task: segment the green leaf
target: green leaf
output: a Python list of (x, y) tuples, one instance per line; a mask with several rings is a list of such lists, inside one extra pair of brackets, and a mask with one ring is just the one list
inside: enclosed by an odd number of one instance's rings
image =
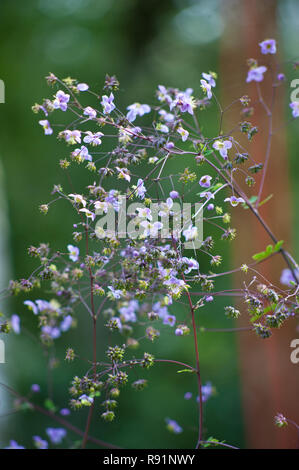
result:
[(267, 246), (265, 251), (258, 253), (253, 255), (252, 258), (257, 261), (260, 261), (265, 259), (271, 255), (277, 252), (281, 249), (281, 247), (284, 242), (285, 241), (281, 240), (277, 242), (274, 247), (271, 244)]
[(48, 398), (48, 399), (45, 400), (44, 405), (46, 409), (54, 413), (57, 411), (57, 407), (54, 404), (52, 400)]

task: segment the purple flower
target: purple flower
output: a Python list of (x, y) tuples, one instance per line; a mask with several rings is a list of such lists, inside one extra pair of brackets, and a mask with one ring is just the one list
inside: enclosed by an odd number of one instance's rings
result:
[(38, 313), (38, 308), (35, 304), (35, 303), (29, 300), (25, 301), (24, 300), (24, 305), (28, 305), (26, 306), (30, 309), (28, 310), (32, 310), (35, 315), (39, 314)]
[(216, 85), (215, 79), (214, 79), (212, 74), (202, 73), (202, 76), (205, 81), (209, 83), (208, 84), (212, 87), (215, 87)]
[(79, 248), (70, 244), (67, 247), (67, 248), (70, 253), (69, 258), (74, 262), (78, 261), (79, 257)]
[(214, 204), (210, 203), (209, 205), (208, 203), (207, 210), (209, 210), (209, 211), (214, 209)]
[(61, 335), (61, 333), (58, 327), (52, 327), (48, 325), (46, 325), (42, 327), (41, 330), (43, 334), (53, 339), (56, 339), (60, 337)]
[(210, 302), (214, 300), (214, 297), (212, 296), (207, 296), (205, 299), (206, 302)]
[(279, 73), (277, 76), (277, 80), (280, 81), (284, 81), (285, 79), (285, 75), (283, 73)]
[(72, 316), (69, 315), (65, 317), (60, 325), (60, 330), (63, 332), (65, 332), (69, 330), (72, 324), (73, 318), (72, 320)]
[(238, 198), (234, 196), (232, 196), (223, 200), (225, 201), (223, 202), (230, 202), (230, 204), (234, 207), (236, 207), (239, 203), (243, 203), (245, 202), (243, 198), (241, 197)]
[(184, 333), (182, 329), (180, 328), (176, 328), (175, 333), (176, 336), (183, 336)]
[(5, 447), (5, 449), (25, 449), (25, 447), (21, 446), (14, 440), (10, 440), (10, 443), (8, 447)]
[(183, 231), (183, 236), (184, 236), (186, 241), (194, 240), (198, 235), (198, 230), (196, 226), (194, 226), (191, 224), (188, 228)]
[(110, 291), (114, 299), (121, 299), (119, 298), (123, 297), (123, 293), (122, 290), (118, 290), (113, 288), (112, 286), (108, 286), (108, 288)]
[(202, 91), (206, 94), (208, 99), (211, 99), (212, 97), (211, 85), (205, 80), (203, 79), (200, 80)]
[(97, 111), (91, 107), (89, 106), (85, 108), (83, 114), (89, 117), (89, 119), (92, 119), (96, 117), (97, 113)]
[(77, 130), (73, 130), (73, 131), (67, 129), (59, 134), (63, 137), (64, 137), (66, 142), (72, 145), (74, 145), (77, 143), (81, 144), (81, 131)]
[(71, 414), (69, 413), (71, 413), (69, 409), (65, 408), (63, 408), (60, 410), (60, 414), (63, 416), (67, 416)]
[(80, 149), (78, 148), (73, 151), (72, 154), (73, 157), (76, 158), (81, 162), (85, 160), (88, 161), (92, 161), (92, 156), (90, 155), (87, 147), (82, 145)]
[(192, 397), (192, 393), (190, 392), (186, 392), (184, 396), (185, 401), (186, 400), (190, 400)]
[(211, 181), (212, 177), (208, 175), (203, 175), (205, 176), (202, 176), (199, 182), (200, 186), (205, 188), (209, 188), (211, 185)]
[(11, 317), (11, 326), (13, 330), (16, 334), (20, 334), (21, 329), (20, 328), (20, 317), (18, 315), (14, 314)]
[(135, 103), (127, 107), (127, 108), (129, 111), (126, 116), (129, 121), (132, 122), (136, 119), (137, 116), (142, 116), (145, 114), (150, 112), (151, 110), (150, 106), (146, 104)]
[(163, 324), (168, 325), (172, 327), (174, 326), (176, 321), (176, 317), (173, 315), (166, 315), (163, 320)]
[(47, 427), (46, 432), (49, 437), (49, 438), (53, 444), (60, 444), (67, 433), (65, 429), (63, 428), (48, 428)]
[(157, 96), (159, 101), (161, 102), (165, 102), (170, 105), (172, 103), (172, 99), (165, 86), (161, 85), (158, 86)]
[(247, 83), (253, 81), (260, 82), (263, 80), (264, 76), (263, 74), (266, 72), (267, 68), (266, 66), (260, 66), (258, 67), (254, 67), (249, 70), (246, 81)]
[[(213, 395), (214, 390), (212, 384), (209, 382), (208, 382), (204, 385), (203, 385), (201, 390), (202, 394), (202, 401), (205, 402)], [(199, 397), (197, 397), (197, 401), (199, 401)]]
[(188, 139), (189, 133), (189, 132), (182, 127), (178, 127), (177, 131), (181, 136), (183, 142), (184, 142)]
[(292, 114), (294, 118), (295, 118), (299, 117), (299, 101), (294, 101), (290, 103), (290, 106), (292, 110)]
[(165, 149), (169, 151), (170, 151), (174, 148), (174, 144), (173, 142), (169, 142), (165, 144)]
[(54, 109), (61, 109), (62, 111), (66, 111), (68, 106), (67, 103), (69, 102), (70, 96), (71, 95), (66, 94), (61, 90), (59, 90), (56, 94), (54, 99), (53, 104)]
[(34, 444), (37, 449), (47, 449), (48, 447), (48, 443), (45, 439), (44, 441), (40, 436), (33, 436), (33, 438)]
[(188, 88), (185, 92), (181, 92), (177, 93), (176, 98), (170, 105), (170, 109), (172, 109), (177, 106), (180, 110), (182, 112), (187, 112), (192, 115), (193, 115), (193, 109), (196, 107), (195, 102), (192, 96), (191, 95), (193, 90)]
[(261, 53), (264, 54), (275, 54), (276, 52), (276, 41), (273, 39), (268, 39), (259, 43), (259, 44), (261, 48)]
[(169, 123), (173, 122), (175, 120), (175, 116), (171, 113), (166, 113), (168, 112), (163, 109), (159, 110), (159, 112), (160, 115), (162, 120)]
[(103, 107), (103, 110), (104, 114), (110, 114), (115, 108), (115, 106), (113, 102), (114, 98), (114, 96), (112, 92), (111, 92), (109, 97), (106, 95), (102, 96), (102, 100), (101, 103)]
[(101, 138), (104, 134), (100, 132), (98, 132), (94, 134), (90, 131), (86, 131), (86, 135), (83, 140), (84, 142), (85, 143), (90, 144), (94, 146), (100, 145), (102, 143)]
[(146, 189), (144, 185), (144, 181), (142, 179), (138, 179), (136, 190), (138, 197), (141, 197), (139, 198), (144, 199), (146, 191)]
[(40, 391), (40, 386), (37, 384), (32, 384), (31, 387), (31, 391), (35, 393), (39, 393)]
[(44, 134), (47, 135), (51, 135), (53, 133), (53, 129), (52, 129), (48, 120), (41, 120), (40, 119), (39, 124), (42, 126), (44, 130)]
[[(292, 274), (291, 270), (286, 268), (285, 270), (284, 268), (281, 274), (280, 281), (283, 285), (292, 286), (292, 282), (295, 282), (295, 280)], [(298, 268), (294, 270), (295, 272), (296, 277), (299, 278), (299, 270)]]
[(174, 190), (170, 192), (169, 195), (172, 199), (176, 199), (179, 198), (179, 193), (176, 191)]
[(77, 90), (82, 92), (83, 91), (87, 91), (89, 88), (89, 86), (85, 83), (79, 83), (77, 86)]
[(174, 433), (177, 434), (181, 433), (183, 430), (181, 426), (174, 420), (167, 418), (165, 418), (166, 424), (167, 424), (167, 428), (169, 431)]
[(228, 157), (227, 154), (228, 148), (229, 150), (232, 146), (232, 142), (229, 140), (222, 141), (220, 140), (216, 140), (213, 144), (213, 148), (219, 151), (220, 155), (225, 159), (229, 158)]

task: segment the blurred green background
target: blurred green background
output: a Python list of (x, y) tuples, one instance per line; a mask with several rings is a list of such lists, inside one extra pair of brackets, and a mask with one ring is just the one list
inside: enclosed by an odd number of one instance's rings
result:
[[(135, 101), (151, 104), (154, 100), (154, 91), (158, 84), (198, 90), (201, 72), (218, 71), (220, 43), (226, 24), (220, 7), (226, 3), (216, 0), (27, 0), (0, 0), (0, 74), (6, 85), (6, 103), (0, 105), (0, 157), (3, 167), (1, 206), (7, 205), (9, 224), (7, 232), (3, 222), (1, 228), (2, 238), (9, 237), (9, 247), (3, 252), (10, 263), (13, 278), (27, 277), (36, 264), (26, 254), (28, 246), (49, 241), (54, 249), (64, 249), (71, 236), (73, 219), (63, 204), (54, 207), (45, 218), (38, 211), (39, 204), (47, 202), (54, 183), (60, 183), (67, 188), (67, 182), (57, 163), (68, 151), (53, 138), (44, 138), (37, 116), (32, 114), (31, 105), (51, 95), (44, 78), (50, 71), (61, 77), (71, 76), (89, 84), (93, 90), (101, 91), (106, 73), (117, 76), (121, 84), (117, 102), (124, 107)], [(151, 372), (137, 374), (150, 379), (149, 389), (139, 394), (127, 389), (121, 395), (117, 420), (109, 426), (94, 416), (91, 433), (96, 437), (124, 447), (156, 448), (189, 447), (196, 443), (196, 418), (194, 400), (184, 401), (184, 392), (191, 391), (196, 395), (195, 378), (177, 374), (175, 366), (157, 365)], [(205, 405), (205, 437), (213, 436), (238, 446), (245, 446), (240, 393), (236, 339), (233, 333), (220, 334), (206, 333), (200, 338), (200, 357), (203, 382), (211, 381), (218, 393)], [(31, 336), (24, 339), (10, 340), (7, 345), (7, 364), (0, 366), (2, 380), (12, 385), (22, 394), (27, 394), (32, 383), (40, 383), (42, 390), (41, 404), (48, 394), (45, 358), (39, 352)], [(44, 427), (57, 425), (44, 417), (29, 412), (0, 418), (0, 447), (6, 445), (8, 439), (13, 438), (26, 447), (32, 446), (32, 435), (45, 436)], [(298, 1), (284, 0), (279, 3), (278, 20), (286, 58), (296, 58), (293, 36), (298, 28)], [(176, 339), (170, 329), (166, 329), (162, 339), (146, 348), (158, 357), (175, 358), (190, 363), (193, 359), (193, 344), (190, 338)], [(54, 370), (54, 402), (67, 407), (68, 398), (67, 389), (72, 376), (84, 372), (84, 367), (77, 362)], [(80, 315), (80, 332), (68, 333), (57, 341), (56, 357), (63, 363), (65, 348), (79, 341), (82, 355), (89, 349), (89, 326)], [(222, 314), (225, 302), (220, 299), (208, 310), (201, 312), (202, 325), (210, 328), (231, 326)], [(293, 127), (289, 132), (293, 198), (299, 197), (295, 180), (299, 164), (295, 149), (298, 144), (298, 137)], [(23, 326), (35, 332), (32, 318), (23, 305), (23, 297), (10, 302), (9, 311), (21, 315)], [(165, 429), (164, 417), (176, 419), (184, 428), (184, 432), (176, 437)], [(73, 412), (70, 420), (83, 428), (86, 410), (77, 413)], [(205, 127), (210, 135), (215, 129), (215, 122), (208, 112)], [(218, 284), (219, 289), (230, 287), (225, 280)], [(6, 272), (3, 255), (1, 261), (2, 273)], [(74, 184), (80, 187), (79, 177), (75, 175)], [(99, 345), (104, 342), (99, 331)], [(298, 211), (295, 228), (299, 226)], [(6, 411), (2, 401), (1, 412)], [(69, 438), (78, 439), (69, 432)]]

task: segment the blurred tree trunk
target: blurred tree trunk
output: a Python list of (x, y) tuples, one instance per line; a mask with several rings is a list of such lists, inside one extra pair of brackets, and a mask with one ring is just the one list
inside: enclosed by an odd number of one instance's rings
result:
[[(263, 340), (252, 333), (244, 332), (239, 335), (240, 364), (242, 383), (243, 404), (248, 448), (295, 448), (298, 444), (298, 434), (292, 426), (282, 429), (276, 428), (272, 422), (277, 411), (299, 423), (299, 411), (298, 407), (299, 385), (298, 366), (290, 362), (290, 341), (297, 336), (294, 321), (289, 321), (280, 330), (276, 330), (271, 338)], [(223, 12), (227, 26), (223, 38), (221, 55), (222, 101), (225, 106), (244, 94), (246, 88), (245, 81), (248, 68), (246, 64), (246, 58), (257, 58), (260, 66), (271, 62), (271, 56), (267, 55), (261, 56), (258, 43), (267, 38), (277, 38), (276, 11), (276, 0), (224, 0), (223, 5)], [(285, 240), (285, 244), (289, 249), (291, 228), (290, 187), (288, 180), (288, 167), (284, 121), (284, 99), (283, 86), (277, 90), (276, 97), (273, 127), (281, 129), (274, 135), (271, 150), (269, 169), (265, 182), (262, 199), (273, 193), (274, 197), (260, 209), (261, 214), (279, 240)], [(234, 267), (250, 261), (252, 254), (263, 250), (271, 241), (254, 216), (249, 216), (248, 211), (239, 209), (234, 212), (233, 226), (237, 228), (238, 238), (232, 245)], [(256, 162), (264, 162), (265, 158), (268, 130), (268, 119), (264, 109), (258, 102), (253, 116), (249, 120), (260, 129), (249, 146), (250, 152)], [(259, 266), (259, 271), (278, 286), (281, 270), (286, 267), (280, 255), (275, 257)], [(235, 106), (225, 115), (224, 132), (242, 120), (239, 107)], [(270, 104), (272, 91), (271, 83), (266, 81), (262, 83), (263, 96), (266, 102)], [(259, 99), (255, 83), (250, 83), (246, 92), (254, 103)], [(241, 301), (239, 306), (243, 314), (238, 326), (248, 326), (245, 303)], [(245, 279), (242, 275), (236, 275), (235, 280), (236, 287)], [(251, 193), (258, 195), (260, 176)]]

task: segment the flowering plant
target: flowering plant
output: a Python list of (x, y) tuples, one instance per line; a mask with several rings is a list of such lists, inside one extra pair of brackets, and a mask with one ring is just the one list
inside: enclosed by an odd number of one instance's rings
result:
[[(61, 184), (54, 184), (53, 200), (40, 206), (41, 212), (46, 215), (54, 203), (65, 200), (74, 216), (72, 239), (59, 251), (53, 251), (47, 243), (29, 247), (29, 255), (38, 259), (38, 267), (28, 278), (10, 282), (9, 293), (31, 292), (24, 304), (36, 317), (40, 332), (39, 340), (43, 348), (54, 349), (56, 340), (76, 325), (81, 328), (78, 311), (83, 310), (86, 319), (92, 326), (92, 358), (88, 358), (85, 374), (74, 377), (70, 387), (70, 408), (74, 410), (86, 410), (86, 424), (83, 430), (72, 425), (67, 417), (72, 413), (69, 408), (62, 408), (58, 415), (56, 406), (49, 400), (45, 409), (10, 389), (17, 398), (16, 406), (26, 405), (57, 422), (59, 427), (47, 427), (45, 437), (33, 436), (34, 447), (42, 449), (64, 442), (68, 429), (78, 435), (83, 449), (87, 443), (109, 447), (114, 446), (90, 435), (90, 423), (101, 408), (100, 418), (109, 423), (116, 418), (121, 389), (130, 383), (134, 390), (141, 391), (147, 386), (147, 370), (160, 362), (179, 367), (179, 372), (193, 374), (197, 384), (197, 428), (194, 444), (196, 448), (210, 445), (231, 446), (214, 438), (208, 439), (203, 430), (204, 404), (216, 392), (211, 382), (203, 383), (200, 369), (199, 334), (205, 330), (200, 323), (199, 313), (228, 292), (217, 290), (217, 278), (236, 272), (243, 276), (237, 294), (245, 300), (242, 309), (227, 304), (223, 314), (236, 320), (247, 309), (248, 328), (263, 339), (271, 337), (272, 328), (279, 328), (291, 317), (298, 315), (298, 265), (263, 219), (259, 209), (268, 199), (262, 199), (270, 155), (268, 150), (264, 162), (256, 162), (240, 141), (240, 132), (250, 141), (259, 130), (251, 122), (245, 121), (228, 133), (222, 133), (223, 112), (215, 93), (216, 73), (202, 73), (200, 88), (195, 92), (189, 88), (184, 91), (159, 85), (156, 94), (156, 103), (152, 105), (135, 103), (129, 105), (125, 113), (118, 109), (115, 96), (120, 85), (115, 76), (106, 76), (103, 93), (93, 92), (88, 85), (72, 78), (60, 79), (51, 73), (47, 78), (48, 84), (56, 89), (53, 97), (33, 106), (33, 112), (44, 114), (39, 123), (48, 137), (60, 126), (57, 138), (68, 146), (67, 154), (58, 164), (67, 175), (69, 187), (66, 191)], [(240, 210), (249, 209), (269, 235), (272, 244), (242, 265), (228, 272), (220, 272), (222, 243), (234, 240), (237, 231), (231, 226), (230, 208)], [(189, 336), (194, 345), (194, 357), (187, 363), (154, 355), (148, 346), (170, 331), (181, 341), (180, 337)], [(258, 271), (259, 263), (270, 262), (273, 256), (282, 256), (286, 265), (281, 277), (283, 288), (264, 278)], [(201, 123), (206, 109), (216, 104), (220, 111), (219, 133), (213, 137), (207, 136)], [(273, 111), (262, 98), (260, 85), (268, 68), (250, 59), (247, 82), (256, 82), (261, 102), (270, 117)], [(18, 335), (22, 330), (22, 315), (15, 314), (0, 324), (1, 332), (13, 331)], [(71, 170), (77, 166), (89, 175), (89, 185), (73, 188)], [(253, 111), (249, 96), (242, 96), (233, 104), (240, 107), (242, 116), (251, 116)], [(65, 357), (67, 362), (86, 361), (74, 345), (69, 345)], [(99, 353), (97, 332), (100, 328), (110, 339), (103, 358)], [(271, 39), (260, 43), (262, 54), (276, 54), (276, 42)], [(177, 434), (183, 432), (183, 426), (165, 415), (165, 423), (169, 431)], [(248, 194), (255, 185), (255, 175), (259, 171), (262, 175), (258, 195)], [(45, 288), (47, 299), (36, 299), (35, 289)], [(279, 72), (274, 78), (273, 87), (278, 87), (285, 79)], [(299, 115), (298, 103), (290, 103), (294, 119)], [(67, 116), (67, 124), (55, 123), (54, 116), (57, 112), (59, 120)], [(275, 420), (279, 425), (287, 423), (287, 419), (280, 415)], [(178, 302), (183, 308), (175, 315), (173, 309)], [(32, 393), (39, 393), (39, 384), (32, 384)], [(243, 188), (236, 174), (241, 175), (248, 190)], [(11, 441), (9, 448), (22, 448), (17, 442)], [(192, 392), (186, 392), (185, 400), (192, 399)], [(188, 168), (195, 160), (197, 171)], [(210, 265), (208, 270), (203, 269), (207, 258)]]

